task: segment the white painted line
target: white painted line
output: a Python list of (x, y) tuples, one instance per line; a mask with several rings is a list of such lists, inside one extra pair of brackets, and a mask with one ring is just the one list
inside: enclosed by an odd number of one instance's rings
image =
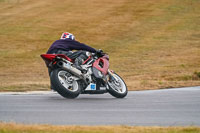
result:
[(58, 92), (52, 91), (30, 91), (26, 92), (0, 92), (0, 95), (40, 95), (43, 94), (41, 95), (45, 94), (43, 95), (50, 94), (55, 94)]

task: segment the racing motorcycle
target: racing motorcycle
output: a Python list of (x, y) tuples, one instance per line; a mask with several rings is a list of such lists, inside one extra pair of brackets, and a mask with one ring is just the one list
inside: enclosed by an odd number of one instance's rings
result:
[(54, 90), (56, 91), (62, 96), (66, 98), (75, 98), (80, 94), (98, 94), (109, 93), (113, 96), (117, 98), (124, 98), (127, 94), (128, 91), (125, 83), (121, 77), (113, 71), (109, 69), (109, 56), (105, 53), (102, 52), (101, 55), (99, 55), (95, 53), (89, 53), (88, 51), (88, 58), (82, 63), (81, 67), (82, 67), (84, 71), (81, 71), (74, 66), (74, 60), (63, 54), (42, 54), (41, 56), (44, 61), (49, 69), (53, 71), (50, 72), (50, 80)]

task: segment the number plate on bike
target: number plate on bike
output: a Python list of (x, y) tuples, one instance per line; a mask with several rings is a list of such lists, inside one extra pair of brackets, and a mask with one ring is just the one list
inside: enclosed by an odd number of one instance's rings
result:
[(96, 90), (96, 84), (90, 84), (91, 91), (92, 90)]
[(92, 90), (96, 90), (96, 84), (92, 83), (90, 83), (85, 90), (89, 90), (87, 91)]

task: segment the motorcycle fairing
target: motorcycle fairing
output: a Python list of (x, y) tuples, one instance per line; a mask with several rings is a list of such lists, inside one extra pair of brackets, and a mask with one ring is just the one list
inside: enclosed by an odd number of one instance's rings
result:
[(42, 54), (41, 56), (44, 61), (53, 61), (53, 60), (56, 56), (56, 54)]
[(108, 72), (109, 65), (109, 61), (105, 58), (103, 57), (98, 59), (93, 63), (93, 67), (97, 69), (103, 73), (105, 76)]
[(41, 56), (43, 60), (47, 61), (51, 61), (49, 62), (53, 61), (53, 59), (57, 57), (61, 57), (71, 62), (72, 62), (74, 61), (65, 55), (63, 54), (42, 54)]

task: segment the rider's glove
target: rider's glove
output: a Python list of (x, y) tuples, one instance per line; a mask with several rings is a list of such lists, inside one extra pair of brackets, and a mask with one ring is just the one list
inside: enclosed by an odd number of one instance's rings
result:
[(103, 55), (103, 50), (100, 49), (96, 51), (96, 55), (99, 57), (102, 57)]

